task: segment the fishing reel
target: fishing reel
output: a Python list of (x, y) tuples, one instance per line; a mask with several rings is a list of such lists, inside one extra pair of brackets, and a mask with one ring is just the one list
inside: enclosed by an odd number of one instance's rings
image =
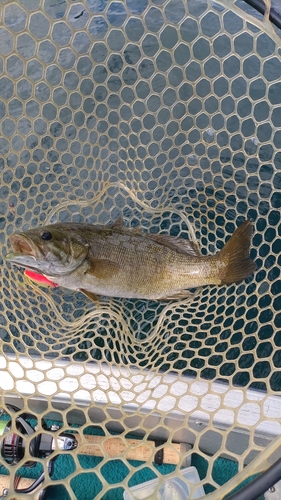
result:
[[(23, 460), (27, 450), (31, 457), (43, 459), (47, 458), (56, 451), (66, 450), (70, 451), (76, 448), (78, 443), (74, 435), (69, 433), (63, 432), (55, 436), (45, 433), (36, 434), (32, 439), (25, 439), (37, 432), (37, 421), (34, 415), (27, 413), (23, 413), (15, 418), (16, 427), (18, 432), (12, 431), (12, 420), (0, 420), (0, 450), (2, 458), (10, 465), (16, 465)], [(45, 475), (44, 470), (39, 476), (28, 488), (21, 489), (17, 489), (17, 485), (19, 481), (20, 477), (16, 476), (14, 482), (14, 491), (21, 493), (31, 493), (44, 481)], [(50, 477), (53, 473), (53, 465), (58, 455), (56, 455), (48, 461), (48, 473)], [(53, 426), (49, 427), (44, 422), (43, 429), (49, 432), (54, 432), (58, 430), (59, 426)], [(34, 467), (38, 463), (34, 460), (28, 460), (20, 465), (27, 467)], [(8, 409), (18, 412), (20, 409), (9, 404)], [(3, 498), (7, 493), (7, 489), (3, 493)], [(32, 424), (35, 420), (35, 425)]]

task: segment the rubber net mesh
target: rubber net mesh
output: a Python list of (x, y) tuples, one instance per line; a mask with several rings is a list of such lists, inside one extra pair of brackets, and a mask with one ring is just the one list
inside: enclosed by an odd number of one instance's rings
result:
[[(44, 459), (33, 459), (45, 473), (44, 487), (55, 483), (63, 485), (65, 498), (74, 498), (79, 475), (95, 489), (84, 490), (84, 498), (122, 498), (138, 472), (150, 469), (162, 484), (163, 476), (153, 457), (158, 449), (175, 454), (175, 475), (195, 454), (205, 462), (200, 484), (215, 490), (209, 497), (218, 499), (244, 478), (263, 468), (279, 443), (272, 439), (280, 433), (281, 345), (280, 295), (281, 117), (281, 65), (278, 32), (260, 15), (242, 2), (198, 0), (128, 0), (124, 1), (88, 0), (79, 3), (62, 0), (20, 0), (16, 2), (1, 0), (0, 58), (0, 164), (1, 256), (10, 251), (9, 237), (13, 232), (57, 221), (89, 222), (106, 224), (122, 217), (128, 227), (197, 239), (203, 255), (215, 253), (246, 218), (253, 220), (252, 256), (258, 268), (253, 276), (235, 285), (197, 289), (189, 300), (171, 303), (105, 298), (95, 305), (80, 293), (41, 287), (25, 279), (21, 270), (1, 261), (0, 322), (1, 347), (0, 368), (1, 406), (11, 420), (10, 428), (17, 434), (15, 417), (29, 411), (38, 425), (32, 437), (40, 435), (47, 421), (57, 421), (59, 429), (43, 432), (57, 436), (63, 431), (76, 431), (80, 445), (75, 451), (63, 452), (71, 463), (65, 474), (51, 475)], [(237, 463), (238, 476), (221, 488), (213, 473), (218, 457), (227, 457)], [(23, 458), (15, 465), (1, 457), (2, 471), (10, 476), (10, 498), (17, 498), (12, 486), (13, 476), (32, 455), (27, 443)], [(81, 451), (89, 442), (88, 433), (99, 436), (99, 442), (86, 450), (96, 456), (94, 465), (82, 461)], [(118, 484), (113, 484), (105, 468), (116, 459), (123, 474)], [(114, 436), (120, 446), (111, 457), (107, 445)], [(147, 446), (149, 456), (138, 455), (138, 444)], [(153, 438), (162, 440), (156, 451)], [(143, 439), (132, 445), (130, 437)]]

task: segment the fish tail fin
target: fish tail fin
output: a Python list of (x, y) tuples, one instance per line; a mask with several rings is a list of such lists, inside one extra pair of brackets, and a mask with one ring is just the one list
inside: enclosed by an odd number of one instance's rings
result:
[(220, 264), (220, 271), (221, 284), (231, 284), (243, 280), (252, 274), (256, 267), (254, 262), (249, 257), (250, 243), (251, 245), (252, 226), (251, 221), (248, 219), (237, 228), (230, 239), (227, 242), (221, 251), (215, 257)]

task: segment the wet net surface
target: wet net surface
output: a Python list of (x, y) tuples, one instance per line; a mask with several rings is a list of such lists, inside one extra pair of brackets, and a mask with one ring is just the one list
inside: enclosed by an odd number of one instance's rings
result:
[[(215, 2), (192, 0), (106, 2), (102, 0), (77, 3), (22, 0), (16, 3), (1, 1), (2, 23), (0, 30), (0, 157), (0, 219), (2, 256), (9, 252), (8, 238), (13, 232), (57, 221), (89, 222), (106, 224), (122, 217), (128, 227), (191, 238), (194, 231), (203, 255), (215, 253), (247, 217), (254, 223), (251, 256), (258, 266), (254, 275), (237, 285), (197, 289), (189, 300), (171, 304), (123, 299), (104, 299), (96, 305), (77, 292), (39, 287), (24, 279), (22, 272), (2, 261), (0, 315), (2, 404), (4, 408), (11, 394), (19, 396), (19, 408), (39, 413), (43, 420), (55, 415), (65, 428), (78, 421), (81, 438), (89, 425), (100, 428), (105, 435), (116, 428), (124, 438), (132, 432), (147, 439), (154, 433), (164, 435), (169, 447), (182, 440), (193, 443), (193, 451), (180, 454), (177, 472), (188, 455), (196, 452), (209, 463), (203, 485), (219, 486), (211, 475), (216, 457), (228, 456), (237, 461), (239, 470), (265, 447), (256, 435), (267, 433), (269, 442), (279, 432), (280, 404), (273, 396), (280, 396), (281, 380), (280, 287), (281, 125), (281, 64), (278, 34), (261, 23), (259, 15), (245, 14), (230, 1), (228, 6)], [(94, 472), (102, 487), (95, 493), (99, 499), (112, 487), (104, 478), (101, 464)], [(135, 471), (125, 455), (120, 458), (127, 472), (118, 487), (126, 488)], [(239, 428), (245, 429), (244, 448), (234, 446), (230, 437)], [(75, 465), (72, 474), (74, 478), (84, 470), (77, 449), (72, 455)], [(207, 440), (217, 441), (212, 457), (208, 454)], [(73, 482), (64, 478), (65, 488), (73, 495)], [(147, 464), (159, 475), (151, 457)], [(177, 415), (175, 427), (167, 416)], [(46, 484), (53, 483), (46, 473)]]

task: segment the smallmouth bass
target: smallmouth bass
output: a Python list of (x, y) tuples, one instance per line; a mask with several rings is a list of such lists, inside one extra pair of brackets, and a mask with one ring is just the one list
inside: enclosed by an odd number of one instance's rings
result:
[(200, 286), (230, 284), (245, 279), (255, 271), (255, 264), (249, 257), (252, 228), (251, 221), (247, 220), (239, 226), (220, 252), (212, 256), (202, 256), (194, 243), (186, 239), (160, 234), (143, 233), (125, 227), (119, 219), (115, 223), (108, 226), (74, 223), (58, 223), (12, 235), (10, 240), (13, 251), (5, 259), (12, 263), (40, 274), (59, 286), (84, 293), (94, 301), (100, 296), (157, 300), (175, 300), (188, 297), (188, 289)]

